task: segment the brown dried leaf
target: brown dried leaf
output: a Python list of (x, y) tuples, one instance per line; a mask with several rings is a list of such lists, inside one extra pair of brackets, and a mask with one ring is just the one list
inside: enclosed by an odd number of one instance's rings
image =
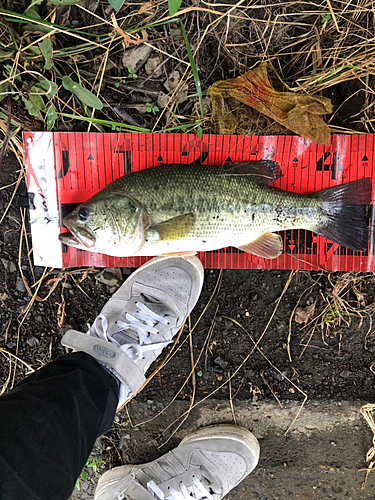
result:
[(316, 301), (314, 301), (314, 303), (310, 305), (303, 308), (304, 307), (297, 307), (295, 311), (295, 315), (294, 318), (297, 323), (300, 324), (304, 323), (305, 325), (313, 316), (315, 311)]
[[(324, 97), (306, 95), (289, 92), (279, 92), (274, 89), (268, 79), (266, 64), (262, 64), (254, 70), (249, 70), (245, 74), (233, 79), (216, 82), (207, 90), (212, 100), (213, 114), (213, 120), (217, 122), (225, 122), (228, 118), (227, 113), (223, 112), (227, 108), (226, 102), (234, 98), (272, 119), (297, 134), (316, 142), (329, 145), (330, 133), (328, 125), (322, 120), (321, 115), (332, 112), (332, 106), (330, 100)], [(236, 120), (235, 116), (229, 118)]]

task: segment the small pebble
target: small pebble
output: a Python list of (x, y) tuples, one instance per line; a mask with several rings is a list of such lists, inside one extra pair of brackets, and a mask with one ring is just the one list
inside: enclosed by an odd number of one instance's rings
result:
[(219, 356), (214, 359), (214, 363), (221, 367), (223, 369), (224, 369), (228, 366), (228, 362), (227, 362), (224, 360)]
[(26, 290), (24, 283), (22, 279), (23, 278), (17, 277), (16, 284), (15, 286), (16, 290), (22, 293), (24, 293)]

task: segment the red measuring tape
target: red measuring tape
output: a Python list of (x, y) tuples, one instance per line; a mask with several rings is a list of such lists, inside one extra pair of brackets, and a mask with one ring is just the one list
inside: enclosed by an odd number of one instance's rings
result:
[[(213, 165), (243, 161), (270, 159), (279, 163), (283, 176), (276, 182), (281, 189), (305, 194), (365, 177), (375, 177), (373, 156), (375, 141), (373, 134), (353, 135), (332, 135), (330, 146), (323, 146), (297, 136), (264, 136), (256, 137), (204, 135), (201, 139), (194, 135), (181, 134), (93, 133), (69, 133), (25, 132), (24, 139), (29, 197), (31, 201), (30, 218), (33, 242), (34, 262), (38, 265), (48, 265), (65, 268), (87, 266), (116, 267), (139, 267), (148, 257), (118, 258), (75, 249), (61, 244), (57, 238), (62, 227), (62, 219), (79, 204), (85, 201), (113, 180), (127, 174), (164, 163)], [(284, 242), (284, 253), (277, 258), (272, 260), (257, 257), (230, 247), (216, 251), (197, 254), (206, 268), (293, 269), (343, 271), (375, 271), (373, 220), (375, 213), (371, 204), (369, 221), (370, 237), (368, 252), (354, 252), (304, 230), (293, 230), (281, 232)]]

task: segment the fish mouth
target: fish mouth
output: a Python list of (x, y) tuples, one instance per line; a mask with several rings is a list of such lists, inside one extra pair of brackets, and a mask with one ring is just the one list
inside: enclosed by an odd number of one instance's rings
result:
[(94, 247), (96, 240), (95, 236), (86, 230), (82, 228), (74, 229), (68, 222), (64, 220), (64, 224), (67, 228), (68, 232), (61, 233), (59, 236), (59, 240), (63, 243), (70, 246), (83, 249), (89, 249)]

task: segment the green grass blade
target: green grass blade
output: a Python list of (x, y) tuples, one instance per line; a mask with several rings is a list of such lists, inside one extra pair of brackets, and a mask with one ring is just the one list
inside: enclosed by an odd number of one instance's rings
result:
[(202, 123), (201, 121), (196, 121), (195, 123), (191, 123), (172, 127), (158, 131), (154, 131), (154, 133), (163, 133), (180, 131), (185, 129), (189, 129), (196, 128), (200, 127)]
[(203, 120), (204, 114), (203, 99), (200, 80), (198, 72), (195, 63), (194, 59), (183, 23), (182, 23), (181, 19), (178, 19), (180, 23), (188, 55), (197, 92), (199, 101), (201, 116)]
[(7, 9), (0, 8), (0, 12), (4, 17), (4, 19), (10, 22), (29, 23), (34, 24), (38, 24), (52, 29), (55, 28), (62, 31), (88, 36), (94, 38), (102, 38), (109, 39), (109, 35), (102, 35), (94, 34), (86, 32), (63, 26), (57, 24), (51, 23), (42, 19), (36, 19), (32, 17), (6, 10)]
[(130, 132), (134, 132), (147, 133), (151, 132), (151, 130), (143, 128), (132, 126), (125, 124), (108, 120), (105, 120), (96, 118), (92, 118), (75, 115), (64, 113), (59, 111), (57, 114), (71, 119), (75, 119), (88, 122), (96, 123), (104, 126), (111, 127), (118, 127)]

